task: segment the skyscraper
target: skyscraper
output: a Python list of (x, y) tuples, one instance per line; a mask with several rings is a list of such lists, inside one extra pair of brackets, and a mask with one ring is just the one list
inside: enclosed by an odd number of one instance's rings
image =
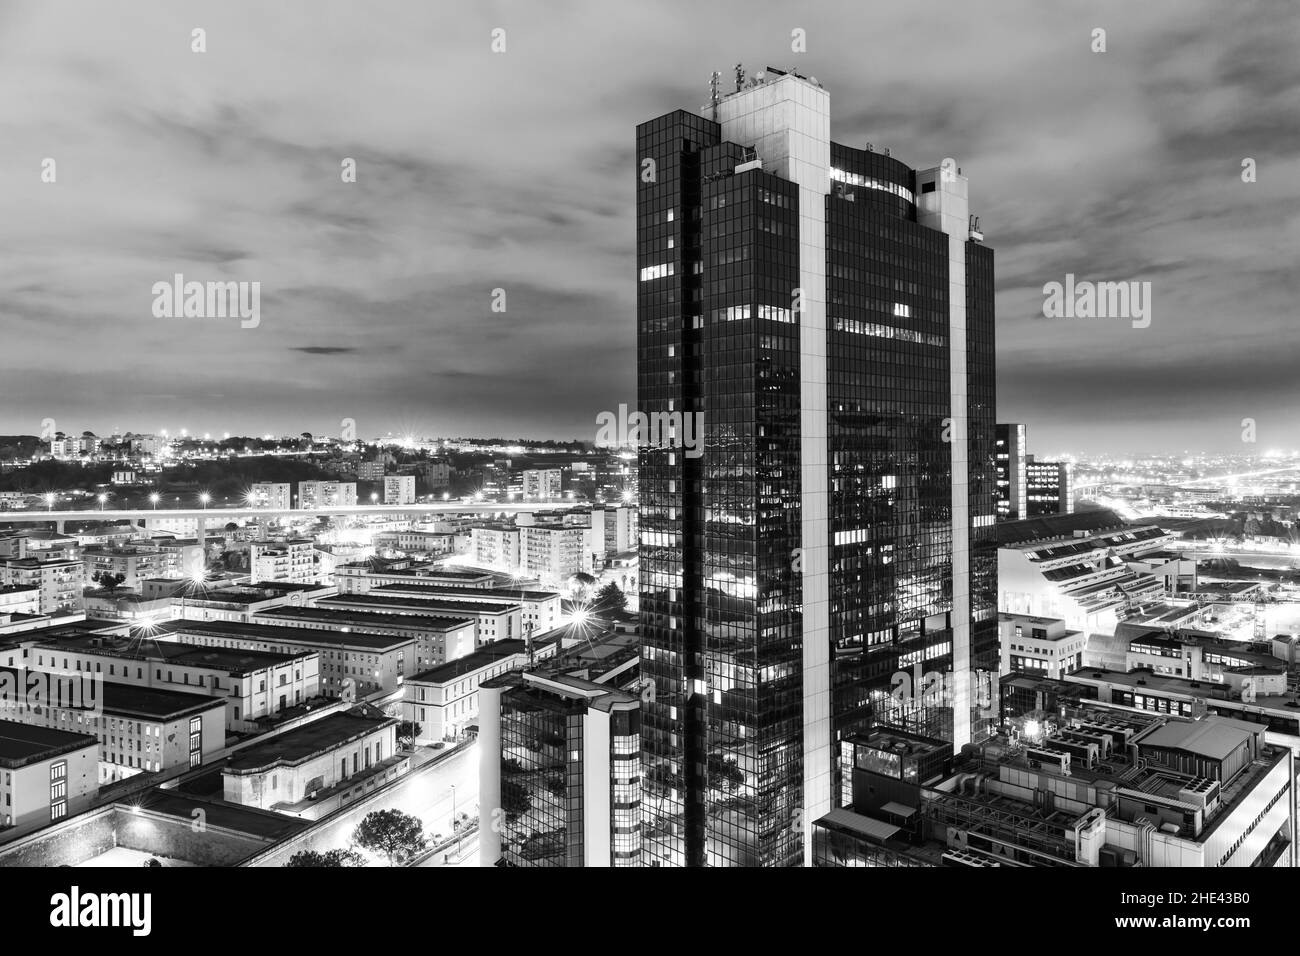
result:
[(996, 425), (997, 509), (998, 520), (1013, 521), (1028, 517), (1027, 504), (1027, 481), (1026, 428), (1023, 424), (1001, 423)]
[[(981, 729), (972, 722), (965, 677), (972, 667), (997, 665), (996, 607), (992, 254), (970, 227), (965, 177), (951, 161), (919, 172), (884, 154), (830, 142), (829, 95), (815, 80), (769, 68), (748, 80), (738, 66), (734, 93), (712, 95), (708, 118), (676, 110), (637, 129), (638, 411), (648, 416), (697, 416), (704, 437), (699, 454), (689, 454), (672, 439), (641, 447), (641, 668), (650, 685), (642, 713), (644, 855), (648, 865), (796, 865), (805, 860), (807, 825), (839, 803), (837, 741), (846, 733), (883, 723), (965, 744)], [(950, 696), (890, 694), (898, 670), (942, 673)]]

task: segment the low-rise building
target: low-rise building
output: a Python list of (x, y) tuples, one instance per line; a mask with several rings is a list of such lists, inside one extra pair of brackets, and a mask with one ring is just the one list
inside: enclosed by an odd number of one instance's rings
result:
[[(417, 744), (456, 739), (478, 720), (478, 689), (482, 682), (530, 664), (529, 649), (524, 640), (508, 640), (489, 645), (468, 655), (411, 676), (406, 682), (402, 704), (403, 719), (418, 724)], [(532, 650), (532, 662), (542, 660), (555, 654), (556, 642), (538, 642)]]
[(477, 623), (477, 645), (481, 646), (494, 641), (518, 638), (523, 635), (522, 620), (522, 606), (516, 601), (474, 601), (428, 598), (421, 595), (387, 596), (371, 594), (343, 594), (317, 601), (317, 608), (353, 610), (378, 614), (412, 616), (433, 619), (471, 619)]
[(478, 588), (454, 588), (443, 585), (426, 584), (422, 579), (412, 579), (406, 582), (372, 587), (367, 593), (374, 596), (427, 600), (431, 601), (448, 600), (457, 602), (494, 603), (518, 603), (522, 610), (522, 626), (526, 629), (531, 626), (534, 634), (541, 634), (558, 626), (562, 613), (562, 600), (559, 592), (506, 587)]
[[(840, 765), (850, 800), (814, 823), (813, 859), (816, 866), (1274, 867), (1295, 865), (1294, 759), (1290, 750), (1269, 745), (1262, 726), (1217, 716), (1189, 719), (1061, 698), (1054, 710), (1028, 710), (1008, 719), (1000, 736), (956, 757), (948, 743), (879, 727), (841, 740)], [(1028, 677), (1012, 677), (1006, 681), (1024, 684)]]
[(15, 636), (23, 643), (0, 652), (8, 666), (55, 673), (92, 673), (104, 681), (221, 698), (227, 707), (227, 727), (233, 731), (256, 731), (265, 719), (319, 694), (319, 662), (314, 652), (284, 654), (241, 649), (225, 650), (176, 640), (176, 623), (158, 626), (150, 636), (128, 636), (86, 632), (60, 637), (39, 631)]
[(333, 585), (317, 584), (298, 584), (291, 582), (260, 582), (255, 585), (239, 586), (172, 597), (174, 617), (206, 621), (251, 621), (259, 612), (276, 607), (303, 607), (322, 597), (331, 596), (337, 592)]
[(407, 558), (387, 559), (378, 558), (371, 560), (337, 565), (334, 570), (334, 580), (341, 594), (367, 592), (373, 587), (391, 584), (412, 582), (450, 588), (478, 589), (494, 586), (498, 578), (489, 571), (478, 571), (443, 569)]
[(282, 655), (309, 656), (318, 668), (318, 692), (331, 697), (360, 696), (395, 690), (414, 669), (415, 638), (289, 626), (215, 621), (202, 622), (175, 621), (163, 628), (187, 642), (207, 648), (224, 648), (233, 653), (261, 652)]
[(433, 666), (467, 655), (475, 650), (477, 639), (476, 620), (468, 615), (446, 617), (376, 613), (331, 606), (317, 606), (300, 608), (284, 607), (267, 609), (251, 616), (253, 623), (345, 633), (409, 638), (415, 641), (415, 669)]
[[(225, 703), (222, 699), (190, 693), (182, 693), (104, 681), (99, 685), (93, 706), (59, 706), (46, 701), (43, 706), (24, 700), (0, 700), (0, 718), (28, 725), (93, 736), (99, 741), (97, 782), (102, 785), (143, 773), (167, 771), (175, 767), (196, 767), (225, 748)], [(24, 686), (25, 672), (3, 666), (0, 673), (15, 683), (11, 686)]]
[(98, 787), (97, 760), (98, 744), (95, 737), (0, 719), (0, 795), (4, 799), (0, 811), (0, 821), (5, 828), (55, 822), (88, 806)]
[(1027, 672), (1040, 676), (1059, 678), (1082, 667), (1088, 639), (1081, 631), (1067, 629), (1063, 620), (1025, 615), (999, 613), (1001, 675)]
[(395, 734), (398, 721), (365, 704), (346, 711), (330, 714), (236, 751), (222, 770), (224, 800), (234, 803), (316, 819), (335, 807), (339, 790), (354, 789), (371, 790), (392, 780), (409, 769), (409, 758), (398, 752)]

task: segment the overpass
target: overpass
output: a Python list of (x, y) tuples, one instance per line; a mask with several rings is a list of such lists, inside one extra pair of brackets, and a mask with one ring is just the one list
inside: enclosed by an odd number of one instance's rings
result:
[(52, 510), (0, 511), (0, 524), (54, 524), (57, 531), (63, 533), (67, 521), (106, 523), (116, 522), (140, 523), (147, 529), (161, 520), (196, 520), (200, 538), (208, 527), (219, 526), (238, 518), (286, 518), (366, 516), (419, 516), (433, 514), (513, 514), (557, 510), (588, 506), (589, 502), (578, 498), (535, 502), (443, 502), (399, 505), (373, 504), (282, 509), (247, 506), (203, 508), (158, 509), (151, 507), (134, 509)]

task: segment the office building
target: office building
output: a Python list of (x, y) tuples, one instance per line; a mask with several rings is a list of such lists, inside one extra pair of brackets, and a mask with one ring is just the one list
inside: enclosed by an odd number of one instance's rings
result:
[[(845, 740), (842, 758), (851, 781), (852, 802), (816, 822), (815, 864), (829, 867), (886, 866), (1214, 867), (1291, 867), (1296, 862), (1292, 751), (1267, 744), (1263, 727), (1230, 718), (1206, 716), (1196, 720), (1130, 711), (1050, 692), (1051, 681), (1019, 676), (1005, 679), (1020, 709), (1005, 708), (1005, 736), (955, 760), (949, 743), (880, 730)], [(1051, 711), (1034, 708), (1045, 696), (1053, 701)]]
[(1022, 424), (1000, 424), (996, 425), (996, 455), (997, 515), (999, 521), (1018, 520), (1029, 516), (1027, 508), (1027, 473), (1026, 427)]
[(555, 867), (627, 867), (641, 864), (640, 699), (634, 694), (566, 675), (530, 671), (509, 673), (480, 684), (480, 718), (479, 853), (481, 866)]
[[(837, 740), (895, 717), (889, 691), (892, 673), (922, 663), (961, 689), (972, 668), (996, 669), (993, 255), (972, 227), (965, 175), (951, 162), (918, 171), (885, 153), (831, 142), (829, 93), (813, 80), (770, 68), (713, 97), (708, 118), (676, 110), (637, 128), (638, 412), (659, 425), (641, 438), (639, 478), (642, 670), (656, 692), (643, 709), (645, 858), (648, 865), (796, 865), (809, 859), (808, 826), (838, 801)], [(911, 713), (924, 729), (961, 746), (988, 730), (963, 692)]]
[(1031, 454), (1026, 464), (1025, 517), (1032, 517), (1044, 515), (1073, 513), (1073, 465), (1068, 462), (1057, 462), (1037, 461)]
[(1000, 675), (1027, 673), (1036, 676), (1059, 679), (1083, 666), (1088, 637), (1080, 631), (1068, 629), (1063, 620), (1035, 616), (1001, 613), (999, 617), (1000, 641)]

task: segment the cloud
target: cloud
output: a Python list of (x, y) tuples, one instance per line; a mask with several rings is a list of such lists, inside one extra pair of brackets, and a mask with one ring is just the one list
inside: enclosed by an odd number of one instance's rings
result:
[[(832, 139), (859, 147), (869, 141), (920, 168), (954, 156), (971, 180), (972, 205), (996, 254), (1000, 419), (1029, 423), (1031, 446), (1101, 451), (1117, 441), (1229, 448), (1203, 425), (1215, 395), (1284, 421), (1277, 444), (1300, 445), (1300, 397), (1279, 386), (1274, 369), (1300, 358), (1293, 326), (1300, 216), (1300, 82), (1285, 22), (1295, 22), (1288, 0), (1095, 2), (1086, 7), (1003, 0), (993, 9), (959, 2), (919, 10), (908, 0), (806, 4), (730, 0), (691, 7), (689, 32), (676, 2), (619, 5), (581, 0), (558, 6), (513, 2), (465, 7), (440, 19), (424, 3), (389, 3), (382, 18), (344, 0), (291, 0), (267, 6), (137, 0), (128, 19), (91, 0), (52, 6), (29, 0), (0, 12), (0, 247), (2, 431), (32, 431), (49, 411), (76, 428), (163, 428), (242, 433), (325, 431), (351, 416), (365, 434), (421, 426), (444, 433), (586, 437), (598, 412), (635, 399), (634, 125), (677, 108), (700, 110), (711, 70), (795, 66), (823, 82), (832, 96)], [(1096, 280), (1141, 279), (1153, 282), (1152, 328), (1043, 321), (1041, 285), (1068, 272)], [(261, 325), (152, 318), (150, 286), (178, 272), (197, 279), (261, 282)], [(180, 397), (162, 412), (135, 392), (142, 380)], [(347, 358), (335, 363), (285, 361), (287, 351)], [(190, 29), (207, 29), (208, 53), (190, 52)], [(1091, 29), (1108, 29), (1108, 52), (1090, 52)], [(1241, 183), (1240, 160), (1258, 160), (1258, 183)], [(39, 181), (42, 158), (58, 161), (57, 183)], [(808, 53), (790, 53), (792, 29), (807, 31)], [(490, 52), (492, 28), (507, 30), (507, 53)], [(494, 289), (506, 290), (508, 311), (491, 311)], [(343, 160), (356, 160), (357, 182), (340, 177)]]

